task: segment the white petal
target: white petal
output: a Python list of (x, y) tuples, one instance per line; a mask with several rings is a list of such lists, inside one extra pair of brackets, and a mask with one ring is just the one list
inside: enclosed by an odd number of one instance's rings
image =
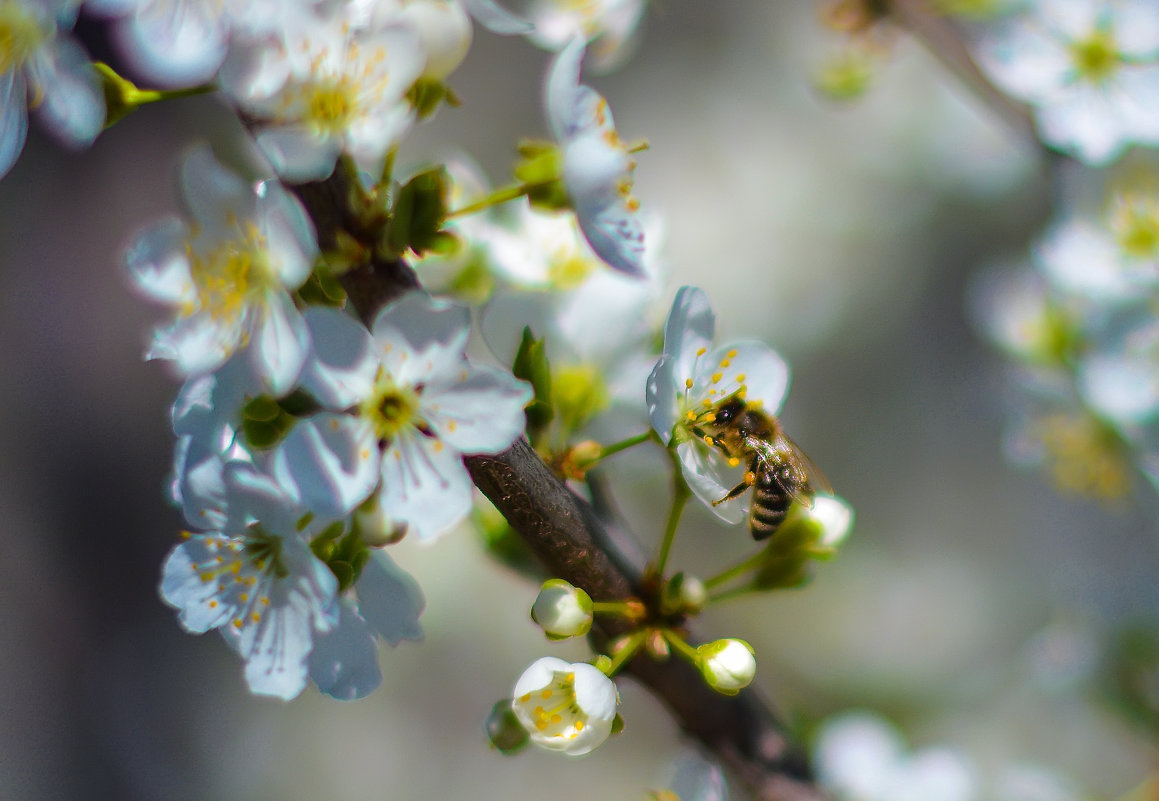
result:
[(138, 236), (125, 253), (125, 261), (131, 279), (139, 291), (150, 300), (175, 306), (185, 304), (191, 306), (196, 303), (196, 289), (190, 273), (190, 266), (186, 251), (189, 229), (181, 219), (171, 217), (155, 225)]
[(234, 352), (243, 335), (239, 319), (215, 319), (209, 314), (195, 314), (187, 317), (179, 317), (169, 325), (155, 329), (152, 342), (145, 355), (145, 359), (161, 359), (173, 361), (178, 370), (184, 375), (213, 371), (222, 365)]
[(26, 84), (22, 76), (16, 70), (10, 70), (0, 76), (0, 178), (7, 174), (20, 155), (27, 136)]
[(1120, 121), (1107, 96), (1101, 88), (1076, 83), (1064, 96), (1051, 104), (1038, 108), (1036, 116), (1041, 138), (1048, 144), (1074, 153), (1077, 158), (1090, 166), (1101, 166), (1116, 158), (1127, 143), (1127, 132), (1122, 129)]
[(209, 146), (202, 144), (191, 149), (181, 162), (179, 174), (179, 183), (183, 202), (196, 226), (199, 240), (216, 243), (220, 240), (232, 240), (237, 239), (239, 222), (250, 220), (254, 216), (255, 202), (253, 187), (218, 162)]
[(312, 342), (312, 350), (301, 377), (302, 386), (327, 408), (341, 410), (349, 408), (368, 396), (373, 388), (379, 363), (369, 330), (340, 310), (310, 305), (303, 314)]
[(313, 269), (318, 249), (313, 224), (299, 201), (275, 181), (263, 181), (257, 188), (257, 221), (265, 241), (272, 265), (286, 289), (295, 290), (306, 281)]
[[(305, 688), (308, 672), (308, 659), (312, 650), (314, 631), (328, 632), (337, 621), (336, 580), (327, 567), (312, 554), (306, 544), (295, 539), (287, 539), (283, 544), (281, 559), (291, 575), (270, 581), (268, 596), (271, 602), (259, 621), (243, 627), (234, 645), (246, 661), (245, 676), (251, 692), (288, 699), (295, 697)], [(233, 626), (226, 626), (225, 631), (232, 632)]]
[(625, 274), (640, 277), (645, 277), (644, 260), (645, 248), (643, 227), (636, 212), (628, 208), (618, 197), (614, 202), (602, 205), (591, 213), (580, 214), (577, 208), (577, 217), (585, 236), (595, 253), (608, 265)]
[(1079, 370), (1079, 387), (1088, 404), (1097, 412), (1116, 422), (1128, 425), (1147, 423), (1159, 412), (1159, 366), (1152, 355), (1124, 354), (1098, 354), (1083, 360)]
[(673, 356), (664, 355), (656, 364), (647, 380), (646, 387), (646, 401), (649, 418), (652, 428), (659, 436), (663, 444), (667, 445), (671, 440), (673, 429), (681, 417), (682, 406), (680, 400), (683, 395), (683, 385), (678, 392), (675, 370), (676, 360)]
[(256, 324), (248, 350), (249, 360), (257, 376), (261, 378), (268, 392), (278, 398), (290, 391), (301, 374), (309, 350), (309, 333), (302, 317), (286, 293), (274, 290), (267, 294), (265, 303), (255, 310)]
[(37, 75), (44, 99), (37, 111), (41, 121), (63, 144), (75, 147), (86, 146), (92, 143), (103, 128), (105, 117), (105, 104), (97, 76), (87, 55), (77, 43), (66, 37), (57, 40), (55, 49), (43, 48), (37, 62)]
[(751, 493), (747, 492), (717, 505), (713, 502), (720, 500), (740, 482), (741, 468), (730, 470), (726, 460), (718, 453), (699, 443), (686, 442), (677, 446), (677, 454), (681, 462), (684, 477), (694, 495), (721, 520), (734, 525), (744, 521), (748, 515)]
[(259, 520), (267, 531), (291, 540), (297, 531), (297, 523), (307, 510), (302, 509), (291, 489), (283, 486), (251, 464), (239, 462), (228, 462), (224, 468), (228, 518), (223, 530), (229, 535), (242, 535), (251, 523)]
[(500, 35), (509, 35), (526, 34), (534, 29), (532, 23), (507, 11), (492, 0), (463, 0), (463, 4), (474, 19), (491, 32)]
[(364, 618), (383, 639), (393, 646), (405, 640), (416, 641), (423, 639), (424, 633), (419, 618), (425, 606), (425, 600), (420, 587), (413, 577), (401, 568), (382, 550), (374, 550), (365, 565), (356, 585), (359, 607)]
[(430, 541), (466, 517), (472, 507), (472, 483), (458, 451), (412, 430), (402, 430), (383, 455), (383, 478), (380, 500), (386, 513), (396, 520), (407, 523), (410, 531), (421, 540)]
[(679, 389), (683, 390), (683, 379), (692, 377), (699, 352), (702, 348), (706, 350), (711, 347), (714, 333), (715, 318), (705, 293), (700, 288), (685, 286), (678, 290), (665, 325), (664, 338), (664, 354), (675, 357), (676, 361), (673, 370), (679, 381)]
[(781, 356), (761, 342), (739, 342), (721, 347), (702, 362), (702, 368), (723, 376), (717, 385), (719, 397), (727, 397), (743, 385), (747, 387), (746, 400), (751, 403), (760, 402), (763, 412), (774, 415), (780, 412), (789, 388), (789, 367)]
[(1046, 277), (1063, 291), (1105, 301), (1128, 300), (1137, 295), (1138, 288), (1127, 279), (1118, 258), (1118, 246), (1108, 233), (1085, 220), (1068, 220), (1050, 227), (1036, 249), (1036, 255)]
[(331, 137), (321, 137), (304, 128), (290, 127), (265, 128), (255, 139), (278, 175), (293, 183), (300, 183), (325, 180), (332, 173), (337, 159), (341, 151), (341, 142)]
[(428, 386), (422, 397), (421, 413), (445, 442), (464, 454), (497, 453), (509, 447), (522, 432), (525, 425), (524, 407), (531, 399), (533, 392), (529, 384), (517, 379), (505, 370), (488, 366), (472, 366), (464, 379), (449, 386), (441, 386), (442, 382)]
[(375, 320), (371, 330), (383, 363), (396, 382), (407, 385), (425, 382), (430, 376), (449, 376), (459, 374), (466, 366), (465, 349), (469, 333), (470, 315), (465, 307), (433, 300), (421, 292), (412, 292), (382, 310)]
[(186, 522), (196, 530), (220, 530), (227, 520), (223, 512), (226, 507), (226, 491), (223, 472), (224, 464), (220, 452), (190, 437), (182, 437), (179, 442), (175, 458), (173, 488), (175, 499), (181, 506)]
[(346, 415), (322, 414), (298, 423), (278, 446), (273, 455), (271, 467), (274, 476), (281, 485), (292, 488), (304, 507), (321, 518), (339, 519), (347, 516), (371, 495), (381, 476), (379, 448), (373, 431), (364, 420)]
[(113, 38), (123, 58), (152, 83), (171, 87), (190, 86), (208, 81), (215, 75), (226, 54), (226, 33), (222, 20), (212, 9), (211, 4), (187, 0), (169, 0), (169, 2), (152, 2), (139, 9), (137, 13), (114, 22), (112, 26)]
[(580, 79), (583, 59), (586, 43), (582, 36), (577, 36), (558, 53), (550, 69), (545, 89), (545, 103), (548, 120), (556, 140), (562, 142), (574, 133), (576, 120), (577, 107), (580, 101)]
[(553, 657), (542, 657), (531, 664), (521, 675), (517, 681), (512, 692), (513, 696), (518, 697), (542, 689), (553, 682), (556, 673), (565, 673), (570, 671), (571, 664), (559, 658)]
[(179, 623), (186, 632), (201, 634), (228, 622), (234, 611), (232, 607), (217, 600), (219, 593), (217, 582), (204, 580), (198, 567), (211, 563), (215, 556), (206, 546), (204, 538), (195, 537), (172, 549), (163, 567), (160, 594), (165, 603), (179, 610)]
[(356, 611), (345, 604), (341, 604), (338, 624), (330, 632), (314, 635), (309, 662), (309, 676), (321, 692), (339, 700), (353, 700), (367, 696), (381, 684), (382, 676), (378, 661), (378, 651), (369, 627)]

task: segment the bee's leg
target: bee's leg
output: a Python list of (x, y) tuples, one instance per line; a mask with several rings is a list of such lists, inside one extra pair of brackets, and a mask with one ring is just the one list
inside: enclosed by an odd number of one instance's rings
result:
[(715, 506), (740, 495), (754, 485), (757, 480), (756, 474), (751, 470), (746, 472), (741, 483), (728, 492), (724, 497), (712, 502), (712, 505)]

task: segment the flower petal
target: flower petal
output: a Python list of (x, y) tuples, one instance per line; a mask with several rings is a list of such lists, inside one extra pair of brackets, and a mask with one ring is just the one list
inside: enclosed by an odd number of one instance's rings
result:
[(428, 541), (449, 529), (468, 515), (472, 507), (472, 483), (458, 451), (445, 445), (439, 440), (423, 436), (412, 430), (403, 429), (383, 455), (382, 485), (380, 499), (386, 513), (396, 520), (407, 523), (410, 531), (421, 540)]
[(126, 252), (125, 261), (129, 275), (136, 288), (149, 300), (175, 306), (185, 305), (192, 307), (196, 302), (196, 289), (190, 273), (190, 265), (186, 250), (190, 232), (185, 223), (176, 217), (171, 217), (160, 222), (139, 235)]
[(271, 468), (273, 475), (282, 486), (292, 489), (304, 507), (320, 518), (339, 519), (347, 516), (373, 493), (381, 476), (380, 453), (373, 430), (364, 420), (344, 415), (322, 414), (298, 423), (278, 446), (273, 454)]
[(226, 54), (226, 33), (223, 20), (213, 9), (213, 5), (189, 0), (170, 0), (170, 2), (154, 2), (138, 6), (137, 13), (117, 20), (112, 25), (113, 39), (122, 57), (138, 72), (154, 83), (169, 87), (191, 86), (208, 81), (215, 75)]
[(342, 311), (319, 306), (309, 306), (303, 314), (312, 342), (312, 350), (301, 377), (302, 386), (327, 408), (338, 410), (347, 409), (369, 395), (373, 387), (379, 364), (370, 333), (367, 329)]
[(382, 676), (378, 661), (378, 651), (369, 627), (355, 609), (344, 603), (340, 607), (338, 623), (331, 631), (313, 636), (313, 648), (309, 660), (309, 676), (321, 692), (339, 700), (354, 700), (367, 696), (381, 684)]
[(18, 158), (26, 140), (28, 123), (27, 119), (26, 94), (27, 90), (24, 78), (15, 70), (9, 70), (0, 76), (0, 178), (7, 174)]
[(36, 72), (44, 100), (38, 109), (38, 114), (45, 127), (65, 145), (76, 147), (89, 146), (101, 131), (105, 120), (105, 103), (92, 63), (80, 45), (68, 38), (58, 38), (54, 48), (43, 48), (36, 64)]
[(421, 412), (441, 439), (464, 454), (497, 453), (509, 447), (521, 434), (525, 425), (524, 407), (531, 399), (533, 392), (529, 384), (514, 378), (508, 371), (480, 364), (472, 367), (462, 380), (447, 386), (440, 386), (441, 382), (429, 384), (422, 398)]
[(685, 442), (677, 446), (677, 454), (682, 466), (684, 478), (696, 497), (719, 518), (730, 525), (739, 524), (747, 518), (752, 493), (746, 493), (717, 505), (713, 502), (723, 499), (739, 481), (741, 476), (741, 468), (730, 468), (720, 454), (712, 451), (699, 442)]
[(412, 576), (397, 565), (384, 550), (375, 550), (365, 565), (356, 585), (359, 607), (364, 618), (377, 633), (392, 646), (396, 645), (405, 640), (416, 641), (423, 639), (424, 634), (419, 618), (425, 606), (425, 600), (419, 585)]
[(433, 299), (421, 292), (412, 292), (382, 310), (374, 321), (371, 330), (383, 364), (396, 382), (406, 385), (425, 383), (433, 376), (457, 376), (466, 366), (465, 350), (470, 326), (470, 312), (464, 307)]
[(309, 350), (309, 331), (289, 295), (279, 290), (274, 290), (267, 293), (265, 301), (253, 312), (258, 315), (248, 351), (250, 364), (269, 392), (277, 398), (291, 390), (301, 373)]

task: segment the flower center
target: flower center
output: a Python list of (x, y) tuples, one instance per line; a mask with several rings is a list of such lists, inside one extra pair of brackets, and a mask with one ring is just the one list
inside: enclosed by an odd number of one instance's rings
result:
[(251, 623), (259, 623), (271, 602), (265, 589), (269, 586), (262, 578), (271, 575), (278, 579), (285, 579), (290, 574), (282, 558), (282, 542), (280, 538), (267, 533), (256, 525), (251, 527), (243, 538), (233, 538), (218, 534), (207, 535), (203, 540), (209, 559), (205, 562), (190, 565), (204, 583), (217, 582), (216, 594), (205, 602), (213, 610), (223, 603), (235, 607), (238, 612), (230, 624), (239, 631)]
[(332, 134), (344, 130), (355, 115), (359, 105), (355, 88), (350, 80), (343, 75), (336, 79), (311, 85), (307, 90), (306, 105), (307, 119), (318, 129)]
[(1125, 496), (1130, 489), (1129, 468), (1112, 435), (1090, 417), (1063, 413), (1046, 416), (1036, 424), (1035, 429), (1043, 445), (1049, 471), (1060, 489), (1085, 496), (1110, 500)]
[(587, 725), (588, 717), (578, 704), (575, 692), (575, 673), (554, 672), (552, 681), (544, 688), (524, 695), (514, 700), (514, 704), (531, 720), (542, 737), (560, 740), (574, 740)]
[(22, 3), (11, 0), (0, 3), (0, 74), (5, 73), (24, 64), (48, 37), (48, 33), (28, 11)]
[(580, 251), (574, 248), (570, 248), (565, 251), (554, 253), (549, 261), (548, 276), (552, 286), (557, 289), (568, 290), (578, 288), (593, 272), (594, 261), (583, 256)]
[(1109, 31), (1098, 30), (1086, 38), (1071, 43), (1070, 48), (1072, 61), (1080, 78), (1093, 83), (1102, 83), (1114, 73), (1121, 61), (1118, 49)]
[(413, 425), (419, 408), (419, 400), (418, 393), (410, 387), (402, 387), (397, 385), (390, 376), (382, 373), (377, 380), (374, 390), (362, 404), (360, 410), (361, 415), (371, 423), (379, 441), (384, 443), (393, 440), (401, 429), (409, 424)]
[(187, 244), (187, 252), (200, 306), (218, 320), (236, 320), (248, 302), (274, 283), (264, 237), (250, 224), (245, 227), (240, 238), (220, 242), (205, 255), (197, 255), (191, 242)]
[(1112, 213), (1111, 227), (1122, 250), (1129, 256), (1141, 259), (1154, 258), (1159, 255), (1159, 206), (1153, 198), (1121, 198), (1119, 203)]

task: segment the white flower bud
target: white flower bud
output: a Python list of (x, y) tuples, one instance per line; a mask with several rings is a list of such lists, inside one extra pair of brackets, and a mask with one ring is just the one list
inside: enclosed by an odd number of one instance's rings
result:
[(419, 34), (425, 48), (427, 60), (422, 77), (441, 82), (462, 63), (471, 45), (473, 33), (470, 17), (457, 1), (446, 2), (442, 0), (415, 0), (404, 7), (400, 16), (412, 24)]
[(721, 639), (698, 647), (699, 666), (706, 683), (715, 690), (726, 695), (734, 695), (749, 685), (755, 676), (756, 668), (755, 654), (752, 648), (747, 642), (737, 639)]
[(585, 663), (570, 663), (554, 657), (544, 657), (533, 663), (520, 677), (513, 690), (512, 708), (518, 720), (528, 732), (532, 743), (543, 748), (571, 755), (586, 754), (604, 742), (612, 731), (619, 700), (615, 684), (603, 673), (593, 666)]
[(819, 495), (814, 498), (813, 508), (808, 513), (810, 518), (821, 526), (821, 534), (817, 541), (817, 545), (827, 548), (836, 548), (842, 544), (848, 535), (853, 525), (853, 509), (841, 499), (831, 496)]
[(544, 583), (532, 607), (531, 617), (544, 631), (550, 639), (564, 639), (585, 634), (590, 630), (593, 618), (593, 602), (586, 592), (561, 579), (551, 579)]

